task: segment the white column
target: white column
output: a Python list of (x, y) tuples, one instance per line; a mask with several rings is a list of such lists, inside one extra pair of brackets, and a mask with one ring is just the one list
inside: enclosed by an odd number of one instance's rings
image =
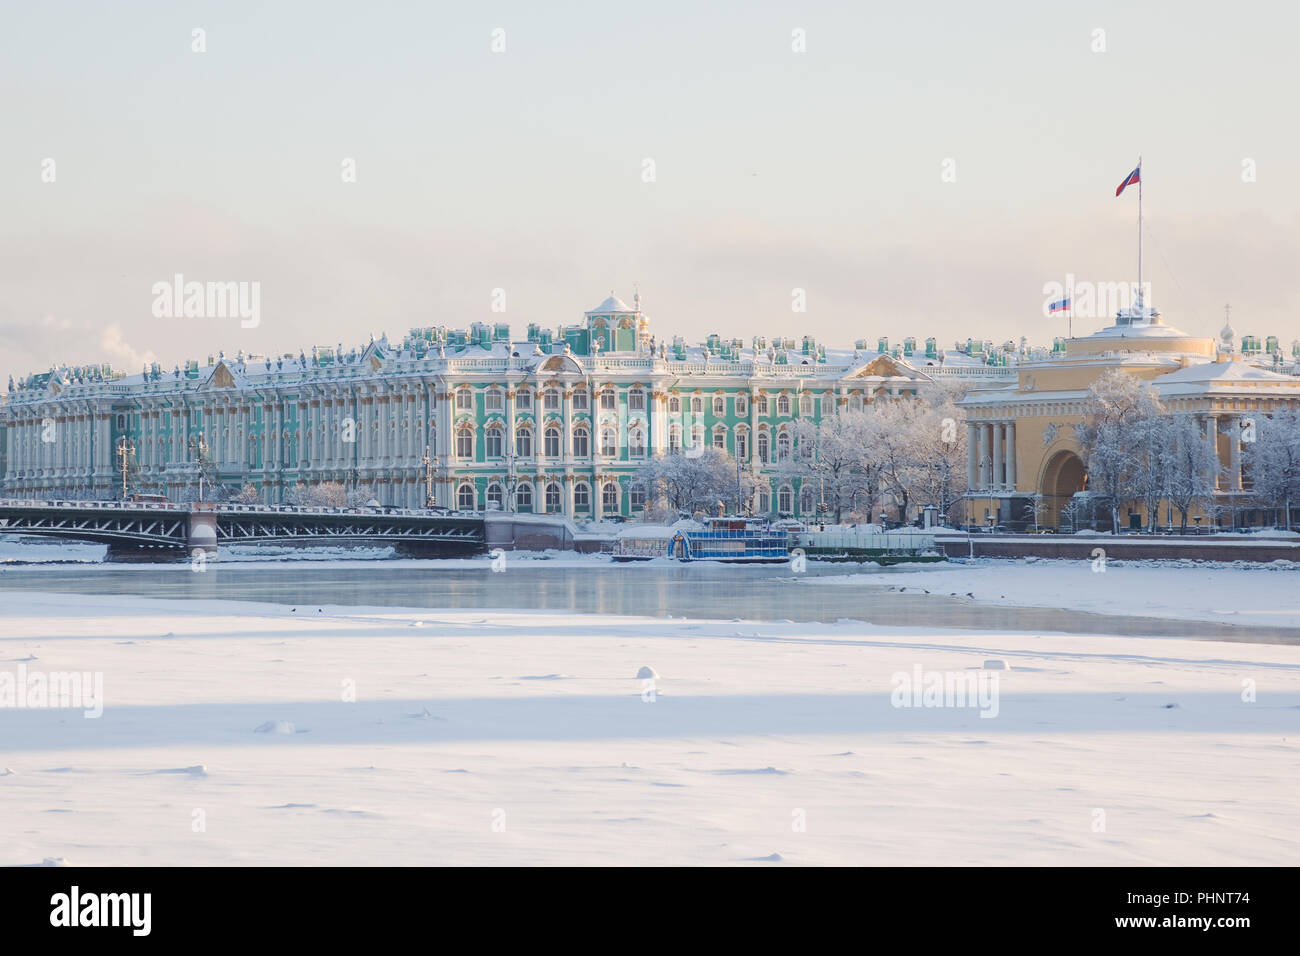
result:
[(1242, 488), (1241, 469), (1240, 418), (1233, 418), (1231, 422), (1228, 435), (1229, 439), (1229, 474), (1228, 479), (1229, 489), (1234, 492), (1238, 491)]
[(979, 471), (978, 460), (979, 450), (976, 424), (967, 424), (967, 486), (970, 491), (978, 488)]
[(1014, 490), (1017, 482), (1016, 453), (1016, 425), (1013, 421), (1006, 425), (1005, 460), (1005, 483), (1009, 489)]
[(991, 435), (990, 468), (990, 487), (996, 489), (1001, 487), (1003, 483), (1002, 468), (1002, 423), (994, 423), (989, 426)]

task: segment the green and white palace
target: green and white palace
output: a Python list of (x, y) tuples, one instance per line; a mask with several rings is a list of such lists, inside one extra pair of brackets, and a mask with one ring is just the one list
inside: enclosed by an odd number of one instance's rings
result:
[(109, 498), (121, 495), (123, 451), (130, 491), (163, 494), (175, 502), (196, 498), (200, 475), (220, 493), (253, 487), (265, 503), (281, 504), (296, 487), (335, 481), (350, 489), (368, 485), (382, 505), (424, 507), (427, 468), (432, 471), (435, 504), (458, 509), (561, 513), (576, 519), (635, 515), (646, 503), (636, 475), (648, 457), (707, 444), (724, 450), (761, 478), (752, 505), (756, 513), (811, 513), (814, 493), (781, 473), (798, 422), (913, 394), (928, 379), (952, 376), (990, 385), (1014, 383), (1019, 347), (971, 341), (950, 351), (909, 338), (891, 348), (886, 339), (831, 351), (811, 338), (737, 340), (712, 335), (701, 345), (656, 341), (637, 296), (632, 307), (612, 295), (575, 324), (554, 331), (529, 324), (524, 341), (514, 339), (507, 324), (474, 323), (469, 329), (415, 328), (397, 345), (382, 337), (363, 348), (319, 347), (295, 355), (215, 357), (166, 370), (157, 366), (123, 377), (104, 366), (62, 367), (12, 383), (3, 406), (3, 490), (8, 497)]

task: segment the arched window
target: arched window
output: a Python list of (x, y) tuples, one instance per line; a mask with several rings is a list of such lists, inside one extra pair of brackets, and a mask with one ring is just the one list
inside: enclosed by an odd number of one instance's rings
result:
[(737, 416), (744, 416), (748, 414), (748, 403), (746, 395), (737, 395), (735, 399), (735, 412)]
[(863, 410), (863, 401), (861, 393), (855, 392), (851, 394), (849, 401), (849, 407), (851, 411), (860, 412)]
[(644, 411), (645, 407), (645, 392), (639, 389), (633, 389), (628, 392), (628, 407), (629, 411)]
[(765, 486), (759, 489), (758, 500), (758, 509), (759, 513), (769, 513), (771, 510), (771, 496), (769, 488)]
[(713, 400), (713, 415), (716, 417), (725, 417), (726, 411), (726, 401), (724, 396), (715, 396)]
[(576, 411), (586, 411), (588, 408), (588, 398), (586, 390), (581, 388), (573, 390), (572, 399), (572, 408)]
[(589, 433), (585, 427), (577, 427), (573, 433), (573, 455), (578, 458), (587, 458), (589, 455)]
[(629, 508), (634, 511), (644, 509), (646, 502), (646, 493), (645, 486), (641, 484), (632, 484), (629, 489)]
[(555, 482), (551, 482), (546, 486), (545, 493), (545, 502), (547, 512), (558, 512), (561, 508), (561, 492), (560, 485)]
[(618, 511), (619, 507), (619, 487), (617, 483), (613, 482), (609, 482), (603, 485), (602, 494), (602, 509), (607, 513), (613, 513)]
[(529, 410), (532, 406), (532, 396), (531, 392), (525, 389), (520, 389), (516, 395), (516, 407), (520, 410)]
[(516, 454), (520, 457), (532, 457), (533, 452), (532, 443), (532, 430), (525, 426), (517, 429), (516, 436)]
[(703, 399), (699, 396), (692, 396), (690, 400), (690, 410), (692, 414), (703, 414)]
[(472, 391), (467, 388), (457, 390), (456, 397), (456, 406), (457, 410), (469, 411), (473, 409), (473, 400)]
[(800, 415), (809, 416), (813, 414), (813, 400), (810, 394), (803, 394), (800, 398)]
[(633, 458), (643, 458), (646, 454), (646, 440), (645, 431), (639, 427), (633, 427), (628, 434), (629, 455)]
[(784, 485), (779, 489), (778, 496), (778, 511), (785, 513), (793, 513), (793, 491), (789, 485)]
[(737, 429), (735, 440), (735, 453), (738, 460), (743, 461), (747, 459), (748, 455), (748, 432), (744, 429)]
[(669, 399), (669, 404), (668, 409), (670, 413), (680, 413), (681, 409), (681, 402), (679, 397), (674, 396)]
[(777, 398), (777, 412), (778, 416), (788, 416), (790, 413), (790, 399), (788, 395), (782, 394)]
[(777, 458), (780, 463), (789, 460), (791, 451), (791, 438), (789, 432), (782, 432), (777, 437)]
[(574, 509), (578, 512), (585, 512), (590, 510), (591, 501), (590, 486), (585, 482), (577, 482), (574, 487)]
[(457, 435), (457, 456), (461, 458), (472, 459), (474, 456), (474, 433), (472, 427), (467, 425), (458, 430)]
[(487, 391), (485, 401), (485, 411), (499, 411), (503, 410), (503, 393), (500, 389), (492, 388)]
[(493, 482), (487, 487), (486, 498), (488, 506), (488, 510), (503, 510), (504, 493), (502, 487), (498, 482)]
[(475, 490), (473, 484), (469, 483), (464, 483), (459, 486), (457, 494), (457, 504), (459, 509), (464, 510), (474, 510), (476, 499)]
[(611, 411), (616, 409), (616, 394), (613, 389), (608, 388), (603, 390), (600, 397), (601, 403), (601, 409)]
[(503, 453), (503, 447), (502, 432), (500, 428), (494, 426), (487, 429), (485, 435), (485, 453), (487, 458), (501, 458)]
[(560, 457), (560, 431), (558, 427), (551, 425), (546, 428), (544, 434), (544, 454), (548, 457)]
[(616, 431), (612, 428), (602, 428), (600, 434), (600, 454), (605, 457), (616, 457), (618, 453)]
[(769, 413), (769, 407), (768, 396), (765, 394), (761, 394), (757, 400), (757, 413), (761, 416), (767, 416)]
[(533, 503), (533, 489), (531, 484), (527, 482), (523, 482), (518, 485), (515, 490), (515, 506), (517, 511), (525, 513), (532, 511)]
[(770, 455), (769, 434), (765, 431), (760, 431), (757, 440), (757, 445), (758, 455), (760, 463), (765, 464), (769, 462)]
[(816, 511), (816, 503), (813, 488), (809, 486), (806, 486), (801, 489), (800, 498), (800, 511), (804, 516), (811, 515)]
[(669, 449), (670, 453), (679, 453), (682, 449), (682, 431), (680, 425), (674, 424), (669, 427)]
[(559, 409), (560, 405), (560, 394), (558, 388), (550, 387), (544, 391), (544, 398), (543, 407), (545, 411), (555, 411)]

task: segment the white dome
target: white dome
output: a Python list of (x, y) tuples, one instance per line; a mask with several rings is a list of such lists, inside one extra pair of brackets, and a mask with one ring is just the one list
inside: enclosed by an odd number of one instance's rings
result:
[(610, 296), (594, 309), (588, 310), (587, 314), (629, 313), (634, 311), (624, 302), (611, 292)]

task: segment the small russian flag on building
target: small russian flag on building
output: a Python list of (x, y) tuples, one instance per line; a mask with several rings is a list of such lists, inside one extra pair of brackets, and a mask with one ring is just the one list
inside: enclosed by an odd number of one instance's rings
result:
[(1126, 187), (1140, 182), (1140, 165), (1133, 170), (1119, 186), (1116, 191), (1116, 197), (1119, 197)]
[(1065, 298), (1049, 304), (1049, 315), (1059, 312), (1065, 311), (1069, 311), (1071, 307), (1071, 300), (1069, 296)]

